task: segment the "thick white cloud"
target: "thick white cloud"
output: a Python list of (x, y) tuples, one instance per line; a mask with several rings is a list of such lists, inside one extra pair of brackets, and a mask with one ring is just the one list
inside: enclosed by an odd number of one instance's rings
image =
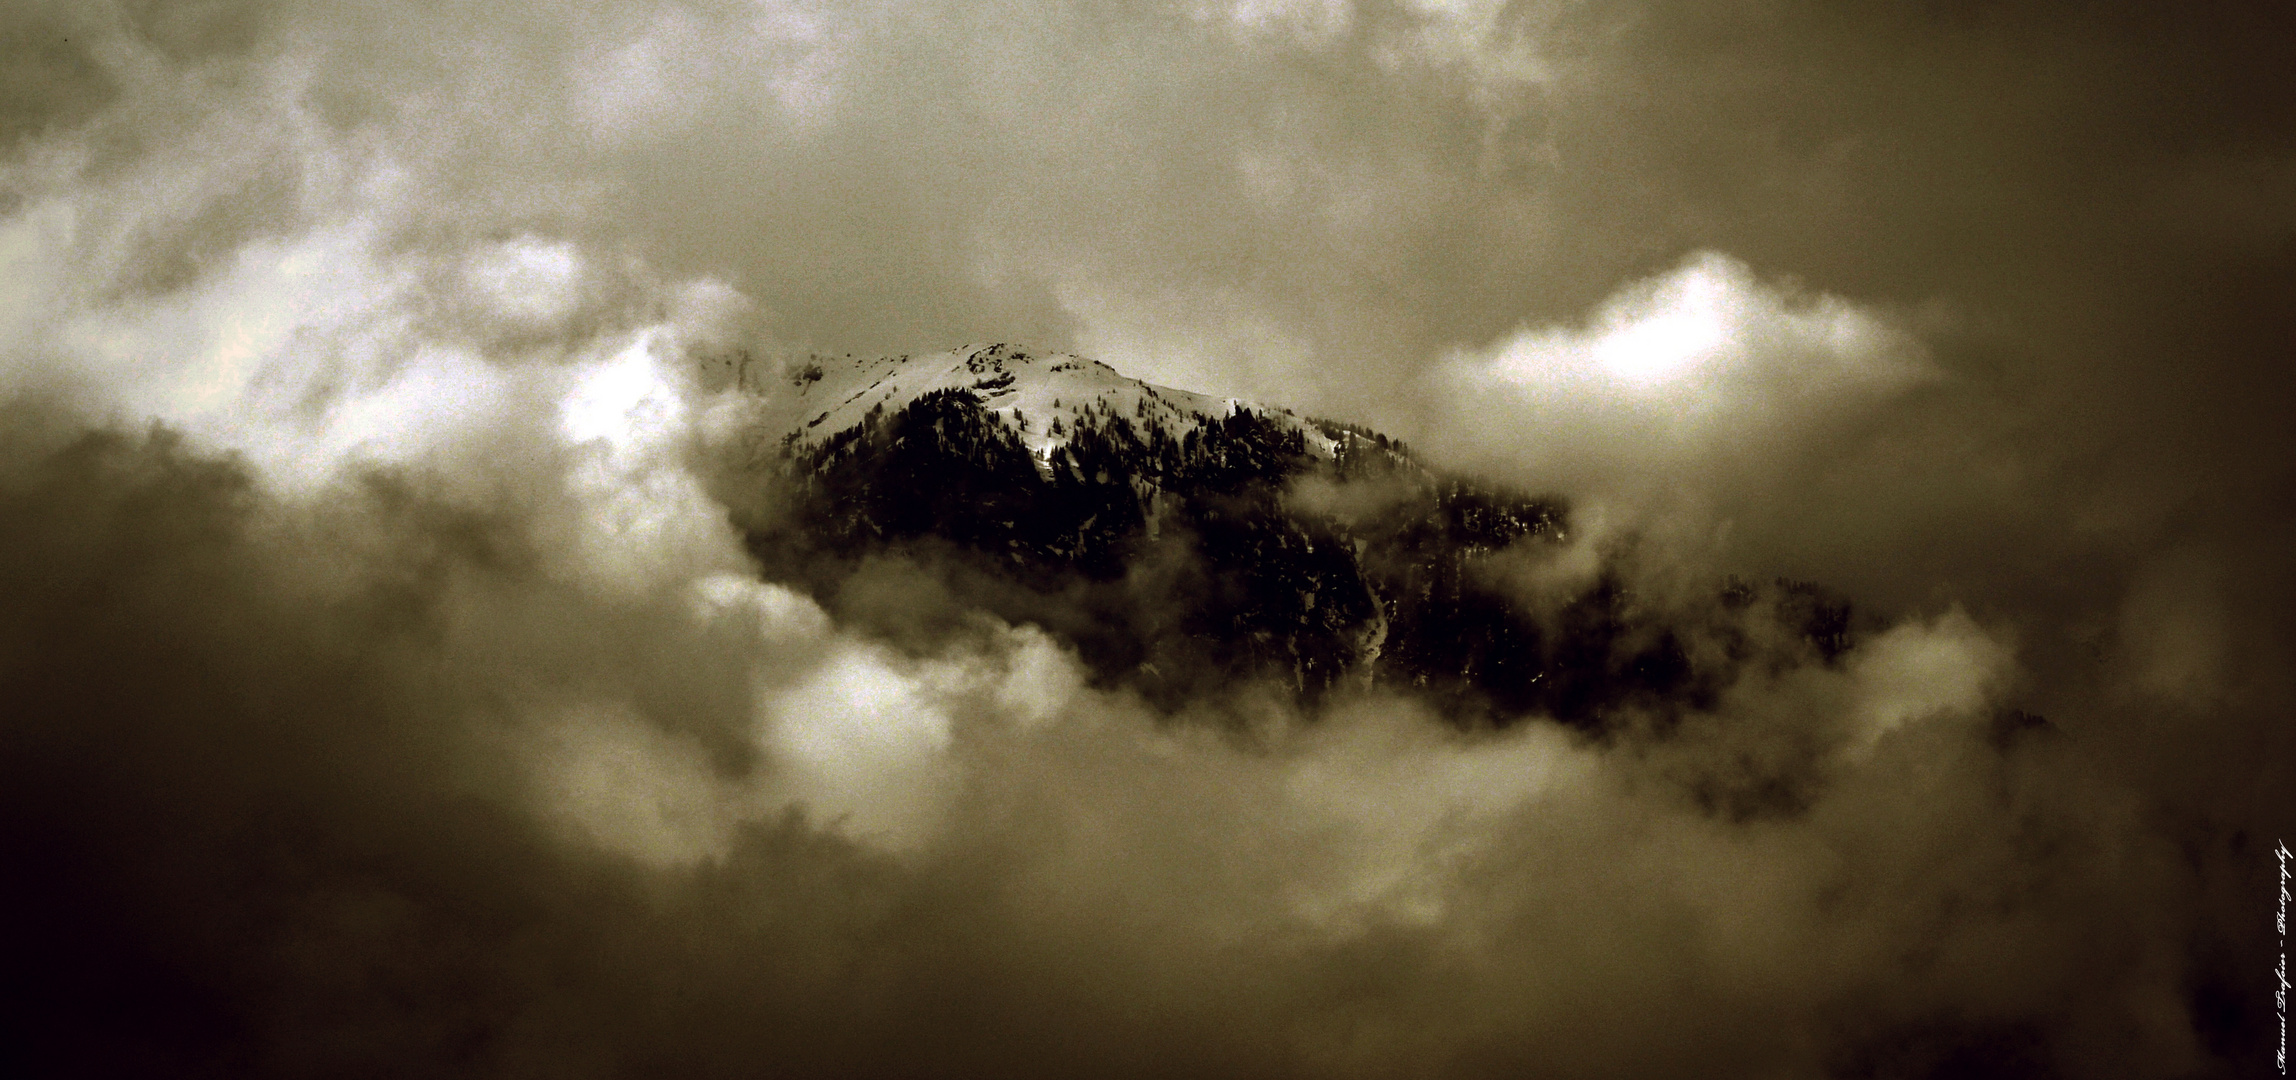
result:
[(1581, 325), (1522, 327), (1484, 348), (1456, 352), (1435, 376), (1460, 421), (1437, 437), (1443, 450), (1511, 461), (1525, 473), (1592, 482), (1603, 487), (1702, 484), (1828, 435), (1838, 424), (1937, 374), (1918, 339), (1899, 320), (1836, 297), (1761, 280), (1745, 263), (1711, 252), (1696, 254), (1668, 273), (1630, 285), (1607, 299)]
[(1849, 676), (1858, 687), (1846, 748), (1853, 757), (1870, 753), (1875, 743), (1907, 724), (1944, 717), (1982, 718), (2014, 674), (2012, 651), (1977, 626), (1957, 608), (1925, 624), (1908, 622), (1878, 636), (1849, 664)]

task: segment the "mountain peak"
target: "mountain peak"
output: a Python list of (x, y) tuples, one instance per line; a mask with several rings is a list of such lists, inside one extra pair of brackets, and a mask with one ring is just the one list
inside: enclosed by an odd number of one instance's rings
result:
[[(1564, 501), (1432, 470), (1370, 429), (1147, 383), (1085, 358), (981, 343), (918, 356), (808, 358), (756, 392), (746, 465), (727, 478), (752, 490), (727, 497), (762, 574), (807, 590), (842, 620), (899, 641), (923, 624), (976, 611), (1039, 627), (1075, 651), (1097, 685), (1128, 688), (1163, 708), (1219, 707), (1247, 687), (1285, 688), (1306, 705), (1356, 686), (1436, 698), (1464, 724), (1534, 715), (1596, 728), (1624, 710), (1659, 719), (1710, 707), (1743, 666), (1834, 662), (1850, 645), (1849, 607), (1824, 592), (1781, 581), (1775, 594), (1734, 583), (1709, 605), (1678, 616), (1633, 597), (1607, 568), (1565, 598), (1522, 588), (1566, 538)], [(1751, 625), (1728, 649), (1695, 654), (1686, 644), (1703, 627), (1756, 618), (1758, 608), (1786, 633)], [(898, 581), (899, 603), (884, 607), (885, 581)]]
[(1305, 419), (1289, 410), (1231, 398), (1218, 398), (1134, 379), (1101, 362), (1067, 353), (1034, 354), (1008, 343), (988, 343), (931, 353), (866, 358), (817, 356), (791, 366), (783, 383), (770, 389), (760, 417), (760, 432), (788, 450), (803, 450), (864, 422), (871, 414), (892, 414), (937, 391), (964, 391), (979, 398), (984, 412), (1014, 433), (1041, 464), (1067, 443), (1079, 422), (1095, 415), (1125, 417), (1137, 426), (1161, 428), (1173, 434), (1247, 410), (1301, 434), (1309, 453), (1329, 461), (1345, 441), (1366, 436), (1347, 427)]
[[(748, 476), (765, 490), (740, 500), (758, 512), (737, 518), (765, 575), (801, 585), (843, 617), (870, 625), (869, 590), (851, 585), (877, 558), (892, 557), (939, 582), (931, 591), (1014, 622), (1034, 623), (1073, 647), (1099, 683), (1134, 688), (1167, 708), (1216, 699), (1237, 686), (1266, 682), (1314, 700), (1350, 682), (1469, 696), (1506, 715), (1544, 706), (1577, 719), (1623, 694), (1671, 692), (1679, 663), (1661, 642), (1621, 659), (1658, 674), (1611, 678), (1609, 639), (1542, 661), (1538, 619), (1512, 609), (1481, 563), (1518, 542), (1562, 536), (1561, 502), (1442, 476), (1413, 460), (1399, 443), (1361, 427), (1143, 382), (1087, 358), (989, 343), (916, 356), (809, 358), (758, 391), (755, 427)], [(897, 636), (916, 613), (906, 609), (884, 627)]]

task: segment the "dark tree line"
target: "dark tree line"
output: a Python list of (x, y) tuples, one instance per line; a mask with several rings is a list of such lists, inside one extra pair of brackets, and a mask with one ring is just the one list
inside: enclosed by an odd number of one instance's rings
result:
[[(1678, 628), (1637, 604), (1615, 575), (1607, 575), (1550, 610), (1536, 610), (1487, 569), (1495, 554), (1560, 538), (1567, 510), (1560, 501), (1434, 475), (1415, 463), (1401, 443), (1350, 425), (1314, 422), (1340, 449), (1330, 460), (1310, 453), (1300, 429), (1248, 410), (1194, 420), (1177, 431), (1094, 403), (1065, 427), (1066, 441), (1040, 461), (976, 392), (941, 390), (788, 454), (778, 465), (779, 516), (743, 522), (765, 572), (829, 599), (872, 556), (899, 554), (931, 569), (953, 597), (1013, 621), (1035, 622), (1073, 646), (1101, 685), (1131, 687), (1169, 709), (1255, 680), (1282, 684), (1311, 706), (1344, 685), (1387, 686), (1442, 699), (1449, 715), (1499, 722), (1538, 713), (1590, 728), (1625, 704), (1663, 711), (1708, 707), (1744, 654), (1701, 670)], [(1715, 598), (1723, 614), (1752, 605), (1758, 595), (1828, 663), (1849, 646), (1849, 607), (1817, 587), (1784, 582), (1771, 594), (1734, 581)], [(1288, 492), (1305, 479), (1380, 486), (1373, 511), (1346, 515), (1307, 509)]]

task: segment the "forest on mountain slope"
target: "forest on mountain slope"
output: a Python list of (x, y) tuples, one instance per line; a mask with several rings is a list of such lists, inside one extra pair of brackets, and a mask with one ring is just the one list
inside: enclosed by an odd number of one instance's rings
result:
[(1707, 709), (1742, 670), (1834, 663), (1854, 644), (1850, 604), (1819, 585), (1783, 580), (1764, 587), (1730, 578), (1691, 602), (1653, 603), (1608, 565), (1558, 594), (1523, 583), (1568, 543), (1566, 502), (1429, 471), (1400, 443), (1351, 424), (1311, 422), (1339, 446), (1330, 458), (1311, 453), (1300, 430), (1245, 407), (1174, 431), (1100, 405), (1084, 408), (1041, 463), (974, 391), (936, 390), (813, 444), (794, 442), (741, 476), (754, 490), (729, 502), (766, 577), (800, 586), (846, 620), (894, 639), (932, 640), (925, 624), (977, 611), (1041, 627), (1075, 649), (1098, 685), (1133, 689), (1166, 711), (1219, 703), (1248, 687), (1273, 687), (1311, 709), (1348, 689), (1384, 689), (1429, 696), (1460, 723), (1501, 726), (1534, 715), (1597, 731), (1628, 713), (1663, 725), (1687, 710)]

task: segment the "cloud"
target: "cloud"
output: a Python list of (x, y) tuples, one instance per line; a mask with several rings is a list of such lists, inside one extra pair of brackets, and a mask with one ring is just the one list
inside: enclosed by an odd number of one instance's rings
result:
[(1749, 460), (1776, 456), (1795, 441), (1811, 440), (1842, 420), (1938, 375), (1918, 338), (1895, 320), (1831, 295), (1803, 295), (1761, 280), (1744, 264), (1714, 253), (1699, 253), (1668, 274), (1629, 285), (1603, 303), (1581, 327), (1522, 327), (1485, 349), (1455, 354), (1435, 377), (1459, 422), (1437, 445), (1445, 451), (1506, 459), (1521, 473), (1548, 476), (1575, 490), (1611, 491), (1630, 483), (1709, 486), (1717, 479), (1715, 464), (1751, 473)]
[[(1406, 698), (1362, 698), (1317, 726), (1281, 719), (1253, 734), (1157, 721), (1145, 707), (1082, 685), (1077, 662), (1036, 633), (985, 624), (917, 656), (851, 637), (788, 589), (694, 563), (665, 592), (561, 571), (618, 556), (556, 542), (581, 502), (504, 503), (387, 470), (316, 503), (285, 501), (176, 441), (95, 433), (13, 453), (0, 504), (9, 522), (10, 808), (21, 822), (11, 906), (41, 912), (47, 944), (9, 978), (48, 989), (44, 1014), (103, 1050), (179, 1066), (224, 1059), (295, 1073), (311, 1060), (514, 1072), (537, 1061), (738, 1071), (771, 1054), (825, 1068), (1069, 1073), (1119, 1059), (1227, 1071), (1478, 1074), (1537, 1057), (1574, 1071), (1672, 1074), (1698, 1059), (1725, 1072), (1817, 1070), (1834, 1054), (1953, 1016), (1936, 1038), (1987, 1055), (1988, 1024), (2037, 1025), (2049, 1054), (2083, 1072), (2085, 1031), (2176, 996), (2145, 957), (2070, 959), (2068, 935), (2144, 934), (2162, 912), (2090, 860), (2093, 845), (2122, 845), (2121, 874), (2160, 856), (2143, 827), (2093, 812), (2110, 790), (1986, 742), (2012, 653), (1961, 614), (1886, 633), (1839, 669), (1740, 686), (1710, 729), (1671, 739), (1595, 745), (1548, 724), (1462, 734)], [(1800, 731), (1855, 752), (1783, 763), (1818, 780), (1801, 812), (1733, 823), (1698, 800), (1699, 782)], [(150, 989), (132, 1016), (101, 1012), (110, 984), (73, 981), (88, 963)], [(241, 959), (177, 982), (169, 959), (229, 943)], [(164, 1024), (204, 1009), (241, 1019), (176, 1034)], [(2173, 1020), (2146, 1052), (2187, 1064)], [(638, 531), (620, 542), (679, 551), (675, 534)]]
[[(736, 5), (324, 5), (31, 5), (0, 49), (0, 664), (13, 998), (28, 1002), (15, 1061), (100, 1073), (914, 1073), (1835, 1075), (2049, 1067), (2067, 1075), (2188, 1075), (2261, 1061), (2259, 847), (2285, 823), (2289, 641), (2283, 348), (2287, 33), (2258, 11), (2087, 19), (2009, 4), (1980, 17), (1890, 8), (1440, 4)], [(1593, 742), (1544, 724), (1461, 734), (1412, 698), (1351, 699), (1318, 726), (1274, 710), (1259, 731), (1216, 731), (1095, 688), (1045, 632), (935, 607), (881, 641), (753, 574), (720, 477), (695, 461), (742, 409), (688, 366), (694, 349), (906, 351), (973, 339), (1082, 348), (1137, 375), (1379, 424), (1447, 463), (1577, 499), (1576, 545), (1519, 566), (1526, 595), (1562, 595), (1612, 566), (1654, 607), (1710, 602), (1723, 573), (1818, 578), (1858, 599), (1865, 642), (1835, 664), (1748, 674), (1706, 714)], [(927, 607), (913, 567), (881, 566), (870, 602)]]
[(1976, 715), (1986, 707), (2012, 670), (2012, 651), (1986, 635), (1957, 609), (1927, 625), (1902, 625), (1877, 638), (1851, 665), (1851, 675), (1864, 689), (1861, 702), (1852, 712), (1854, 726), (1849, 747), (1852, 753), (1867, 753), (1874, 743), (1906, 724), (1945, 714)]

